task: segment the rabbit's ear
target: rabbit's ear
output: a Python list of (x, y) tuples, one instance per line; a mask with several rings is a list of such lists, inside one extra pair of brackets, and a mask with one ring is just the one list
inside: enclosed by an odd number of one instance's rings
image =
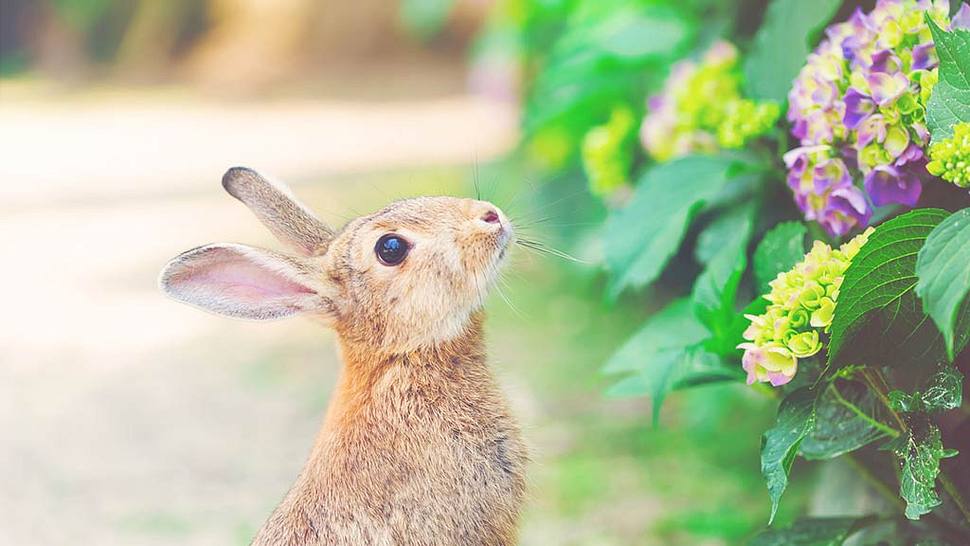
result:
[(233, 317), (258, 320), (276, 319), (300, 313), (308, 313), (333, 318), (336, 308), (332, 299), (327, 295), (329, 287), (318, 279), (325, 277), (311, 261), (239, 244), (211, 244), (188, 251), (171, 260), (162, 271), (159, 280), (160, 288), (172, 298), (208, 311)]
[(240, 167), (235, 167), (228, 170), (223, 176), (222, 183), (227, 192), (247, 205), (264, 225), (282, 242), (288, 245), (294, 250), (305, 256), (316, 256), (324, 254), (334, 235), (333, 230), (317, 218), (306, 206), (299, 202), (289, 189), (281, 183), (269, 181), (251, 169)]

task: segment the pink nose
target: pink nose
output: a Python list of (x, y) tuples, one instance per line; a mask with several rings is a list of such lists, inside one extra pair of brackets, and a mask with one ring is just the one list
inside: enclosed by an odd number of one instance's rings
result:
[(484, 213), (481, 219), (488, 223), (500, 223), (500, 219), (498, 214), (494, 209), (490, 209)]

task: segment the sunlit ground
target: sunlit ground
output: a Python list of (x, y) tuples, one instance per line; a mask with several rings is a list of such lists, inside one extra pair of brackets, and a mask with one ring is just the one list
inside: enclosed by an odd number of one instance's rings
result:
[[(0, 86), (0, 247), (5, 306), (0, 330), (0, 544), (245, 544), (285, 492), (308, 452), (339, 368), (330, 334), (307, 320), (252, 324), (215, 317), (164, 299), (155, 287), (155, 277), (167, 258), (198, 244), (231, 240), (272, 247), (275, 243), (244, 207), (223, 193), (218, 177), (230, 165), (246, 164), (288, 180), (299, 195), (329, 221), (339, 224), (399, 197), (429, 193), (472, 195), (478, 190), (524, 222), (552, 216), (529, 231), (566, 248), (579, 244), (556, 236), (555, 226), (571, 222), (570, 199), (550, 199), (513, 164), (496, 161), (515, 141), (516, 113), (503, 106), (460, 95), (379, 103), (293, 99), (228, 103), (194, 98), (179, 91), (37, 95), (7, 81)], [(530, 498), (522, 527), (522, 545), (720, 544), (737, 542), (765, 521), (766, 495), (758, 477), (757, 434), (772, 417), (763, 402), (732, 391), (714, 397), (709, 389), (674, 401), (663, 422), (691, 421), (692, 427), (651, 429), (646, 401), (609, 401), (601, 393), (610, 380), (597, 373), (602, 363), (640, 321), (630, 309), (603, 304), (595, 270), (523, 252), (514, 257), (502, 296), (491, 297), (488, 339), (496, 372), (522, 420), (534, 454)], [(794, 514), (804, 493), (795, 489), (784, 509)]]

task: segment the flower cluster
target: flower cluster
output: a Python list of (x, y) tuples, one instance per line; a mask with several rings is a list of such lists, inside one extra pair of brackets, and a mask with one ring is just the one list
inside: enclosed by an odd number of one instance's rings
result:
[(612, 112), (609, 120), (604, 124), (593, 128), (586, 133), (582, 142), (581, 155), (584, 169), (587, 175), (590, 189), (594, 194), (602, 196), (608, 195), (614, 190), (626, 184), (633, 159), (633, 150), (631, 144), (635, 130), (635, 119), (632, 111), (625, 107), (615, 107)]
[(665, 161), (692, 153), (712, 153), (721, 148), (733, 149), (742, 147), (746, 142), (769, 131), (775, 124), (780, 114), (780, 107), (775, 102), (757, 102), (741, 98), (740, 92), (740, 73), (737, 65), (738, 55), (734, 46), (726, 42), (718, 42), (704, 55), (699, 64), (692, 61), (683, 61), (674, 66), (661, 93), (648, 99), (647, 114), (641, 126), (641, 141), (648, 154), (657, 161)]
[(930, 173), (949, 181), (962, 188), (970, 188), (970, 122), (961, 122), (953, 126), (953, 137), (933, 143), (930, 148), (930, 161), (926, 167)]
[[(896, 203), (914, 207), (920, 195), (927, 159), (923, 153), (930, 139), (925, 120), (925, 107), (937, 75), (938, 62), (929, 28), (924, 18), (926, 14), (945, 28), (948, 10), (946, 0), (880, 0), (868, 15), (857, 9), (849, 20), (828, 27), (826, 38), (810, 56), (796, 79), (789, 95), (788, 119), (792, 122), (792, 135), (802, 144), (785, 155), (789, 185), (794, 192), (796, 201), (808, 220), (817, 220), (832, 236), (842, 236), (854, 228), (868, 226), (873, 207)], [(853, 183), (856, 172), (862, 176), (863, 189)]]
[(798, 359), (813, 356), (822, 349), (821, 333), (827, 332), (832, 322), (839, 291), (845, 270), (874, 229), (870, 228), (835, 250), (818, 240), (802, 261), (789, 271), (780, 273), (770, 284), (771, 292), (765, 297), (770, 302), (764, 314), (758, 315), (744, 315), (751, 323), (744, 333), (745, 342), (737, 347), (744, 350), (742, 365), (747, 374), (747, 383), (767, 382), (776, 387), (790, 382), (797, 370)]

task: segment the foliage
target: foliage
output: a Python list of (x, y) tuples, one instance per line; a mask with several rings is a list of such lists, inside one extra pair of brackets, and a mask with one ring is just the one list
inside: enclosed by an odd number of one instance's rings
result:
[(954, 358), (954, 347), (960, 308), (965, 307), (970, 299), (970, 207), (957, 212), (944, 220), (930, 232), (923, 247), (919, 251), (916, 266), (916, 273), (918, 277), (916, 292), (923, 303), (924, 309), (933, 319), (944, 337), (949, 360)]
[(959, 122), (970, 122), (970, 29), (955, 29), (950, 32), (944, 32), (933, 20), (927, 20), (936, 45), (936, 50), (942, 61), (939, 73), (939, 80), (935, 85), (927, 107), (927, 121), (934, 141), (945, 139), (953, 135), (953, 126)]
[(755, 40), (744, 67), (746, 78), (746, 89), (749, 95), (755, 98), (782, 102), (788, 94), (792, 81), (802, 66), (814, 40), (842, 3), (837, 0), (824, 0), (809, 2), (797, 0), (778, 0), (769, 4), (764, 22), (755, 36)]
[[(945, 445), (959, 419), (941, 418), (942, 412), (966, 411), (959, 368), (970, 334), (970, 197), (942, 179), (965, 182), (965, 95), (970, 92), (966, 49), (970, 7), (953, 10), (934, 0), (879, 0), (867, 11), (854, 2), (770, 0), (758, 29), (724, 3), (698, 0), (670, 6), (632, 0), (591, 4), (579, 0), (567, 6), (557, 3), (562, 25), (520, 26), (532, 46), (525, 60), (532, 71), (524, 82), (524, 148), (552, 185), (578, 168), (570, 159), (581, 144), (590, 191), (609, 208), (599, 235), (607, 299), (631, 307), (666, 301), (608, 361), (603, 372), (619, 378), (607, 391), (614, 396), (649, 396), (655, 426), (671, 393), (718, 382), (778, 397), (776, 424), (764, 432), (760, 459), (773, 521), (786, 488), (800, 480), (797, 462), (850, 458), (903, 508), (898, 513), (862, 518), (807, 518), (786, 529), (770, 529), (754, 539), (753, 544), (840, 544), (857, 535), (862, 543), (902, 543), (910, 537), (929, 537), (941, 544), (970, 541), (970, 489), (948, 477), (943, 459), (956, 454)], [(639, 43), (630, 28), (651, 28), (668, 43)], [(787, 102), (786, 120), (758, 114), (758, 107)], [(628, 114), (639, 120), (640, 147), (633, 140)]]
[(828, 350), (829, 363), (837, 366), (848, 363), (858, 363), (872, 365), (905, 366), (915, 359), (928, 357), (932, 363), (942, 358), (943, 346), (939, 331), (927, 320), (915, 291), (918, 279), (915, 270), (917, 254), (932, 229), (948, 215), (940, 209), (921, 209), (897, 217), (879, 226), (847, 270), (840, 292), (839, 303), (831, 328), (831, 339)]
[(780, 405), (775, 426), (765, 432), (762, 442), (762, 451), (761, 462), (762, 472), (766, 480), (771, 501), (771, 512), (769, 523), (773, 520), (782, 494), (788, 485), (788, 476), (802, 442), (815, 426), (817, 392), (807, 387), (803, 387), (796, 390), (786, 397)]

